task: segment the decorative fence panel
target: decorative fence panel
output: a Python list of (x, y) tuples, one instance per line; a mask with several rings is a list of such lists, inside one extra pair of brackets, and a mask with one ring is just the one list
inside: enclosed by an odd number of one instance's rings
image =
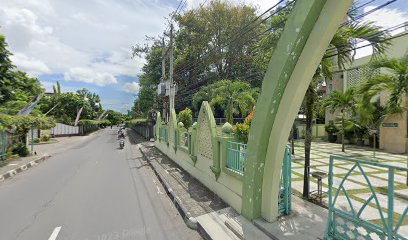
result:
[[(398, 206), (398, 208), (405, 207), (404, 211), (396, 212), (394, 194), (396, 172), (403, 172), (407, 173), (408, 168), (388, 165), (380, 163), (337, 156), (331, 156), (329, 167), (329, 214), (325, 239), (332, 239), (408, 239), (408, 234), (404, 235), (400, 232), (400, 228), (403, 224), (405, 228), (408, 220), (408, 206)], [(372, 176), (365, 172), (374, 169), (386, 176), (382, 181), (387, 184), (385, 187), (379, 186)], [(340, 164), (347, 164), (349, 170), (339, 178), (339, 174), (332, 170)], [(356, 198), (354, 193), (361, 190), (355, 188), (357, 182), (363, 185), (363, 190), (367, 189), (364, 198)], [(404, 189), (404, 186), (398, 185), (399, 190)], [(400, 177), (404, 174), (397, 174)], [(357, 176), (359, 181), (355, 181)], [(398, 204), (401, 205), (401, 200)]]

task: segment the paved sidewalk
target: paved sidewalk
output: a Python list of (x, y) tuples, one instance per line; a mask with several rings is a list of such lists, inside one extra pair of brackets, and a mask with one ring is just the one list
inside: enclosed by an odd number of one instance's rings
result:
[[(0, 160), (0, 176), (3, 176), (11, 171), (15, 170), (19, 172), (21, 167), (25, 168), (25, 166), (29, 166), (30, 162), (36, 161), (40, 160), (40, 161), (44, 160), (49, 157), (62, 152), (68, 149), (79, 145), (90, 139), (99, 135), (99, 131), (98, 131), (86, 136), (81, 136), (63, 137), (55, 138), (58, 142), (44, 144), (34, 145), (34, 151), (37, 154), (25, 157), (14, 157), (10, 159), (3, 161)], [(31, 146), (29, 146), (29, 150), (31, 150)]]
[(218, 197), (218, 196), (209, 190), (197, 180), (168, 158), (161, 153), (158, 149), (154, 147), (154, 143), (150, 142), (144, 142), (140, 144), (141, 146), (141, 150), (148, 158), (152, 160), (151, 163), (171, 187), (172, 189), (181, 200), (186, 208), (191, 213), (192, 217), (196, 217), (208, 213), (220, 210), (228, 206)]

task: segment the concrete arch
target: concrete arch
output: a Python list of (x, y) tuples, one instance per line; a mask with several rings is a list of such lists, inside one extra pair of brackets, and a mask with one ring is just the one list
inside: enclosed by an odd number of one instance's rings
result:
[(275, 221), (278, 215), (278, 199), (280, 179), (284, 149), (295, 116), (300, 106), (305, 93), (315, 71), (330, 41), (340, 24), (345, 18), (347, 12), (353, 0), (298, 0), (295, 5), (286, 23), (285, 28), (274, 51), (263, 81), (261, 94), (256, 105), (257, 111), (253, 120), (248, 142), (246, 170), (244, 176), (242, 207), (242, 213), (246, 218), (251, 219), (262, 217), (268, 221)]

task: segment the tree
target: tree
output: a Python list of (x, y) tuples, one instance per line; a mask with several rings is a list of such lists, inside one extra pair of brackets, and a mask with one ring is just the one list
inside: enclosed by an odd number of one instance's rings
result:
[(218, 82), (209, 85), (201, 91), (200, 91), (193, 96), (194, 105), (202, 104), (202, 101), (209, 101), (212, 107), (219, 106), (223, 110), (226, 121), (232, 124), (233, 122), (233, 116), (239, 114), (244, 118), (251, 109), (252, 109), (256, 102), (259, 92), (258, 88), (251, 88), (251, 84), (241, 81), (222, 80)]
[(381, 69), (384, 73), (375, 75), (371, 77), (366, 81), (363, 82), (359, 90), (359, 93), (363, 94), (365, 103), (372, 101), (374, 97), (378, 96), (381, 92), (385, 92), (389, 94), (387, 102), (387, 109), (389, 114), (400, 113), (407, 110), (408, 106), (407, 94), (408, 92), (408, 57), (399, 60), (395, 59), (383, 59), (375, 61), (371, 64), (371, 68), (376, 69)]
[[(187, 107), (191, 108), (191, 96), (199, 91), (200, 87), (225, 79), (240, 79), (246, 81), (249, 74), (259, 72), (254, 62), (254, 57), (249, 50), (254, 41), (250, 39), (259, 34), (261, 29), (258, 25), (253, 23), (256, 17), (256, 12), (255, 8), (243, 5), (234, 5), (227, 1), (212, 0), (204, 7), (186, 12), (175, 17), (178, 25), (178, 30), (176, 34), (176, 42), (175, 81), (178, 85), (178, 92), (176, 98), (176, 108), (181, 109)], [(260, 81), (258, 81), (254, 86), (260, 86)]]
[(341, 114), (341, 128), (340, 132), (341, 134), (342, 148), (342, 152), (345, 152), (344, 140), (345, 126), (346, 117), (351, 115), (355, 113), (356, 105), (355, 93), (355, 89), (353, 88), (349, 88), (343, 93), (337, 91), (333, 91), (324, 101), (323, 106), (325, 108), (329, 108), (331, 113), (333, 113), (337, 110), (339, 110)]
[(123, 122), (125, 119), (125, 118), (122, 113), (114, 111), (115, 110), (107, 110), (106, 115), (107, 113), (107, 115), (106, 119), (109, 120), (112, 125), (116, 125)]

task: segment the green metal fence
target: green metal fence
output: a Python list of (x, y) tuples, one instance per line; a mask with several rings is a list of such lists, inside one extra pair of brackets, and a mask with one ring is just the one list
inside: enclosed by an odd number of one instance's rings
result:
[(291, 150), (289, 146), (286, 146), (283, 160), (282, 169), (280, 188), (279, 201), (278, 205), (279, 209), (279, 212), (282, 214), (288, 215), (290, 212), (292, 208), (292, 201), (291, 194), (292, 196), (292, 192), (291, 165)]
[[(280, 214), (288, 215), (291, 211), (292, 205), (292, 201), (291, 194), (292, 196), (291, 177), (291, 154), (290, 147), (286, 145), (284, 156), (282, 168), (281, 178), (280, 185), (280, 191), (279, 195), (278, 204)], [(246, 156), (247, 145), (245, 144), (229, 141), (227, 143), (227, 168), (243, 176), (245, 168)]]
[(0, 144), (1, 156), (1, 160), (6, 160), (6, 147), (7, 143), (6, 136), (6, 132), (7, 131), (3, 130), (1, 131), (0, 132)]
[(179, 146), (180, 148), (186, 150), (184, 151), (189, 151), (189, 147), (190, 141), (189, 142), (190, 136), (188, 131), (179, 131)]
[(246, 155), (246, 151), (247, 145), (245, 144), (236, 142), (228, 141), (227, 144), (227, 168), (241, 175), (243, 175), (245, 167)]
[[(394, 212), (394, 179), (396, 171), (408, 172), (408, 168), (388, 165), (380, 163), (337, 156), (331, 156), (329, 167), (329, 214), (325, 239), (400, 239), (407, 240), (408, 236), (402, 236), (399, 231), (400, 227), (407, 219), (408, 206), (405, 206), (405, 210), (401, 215)], [(366, 198), (364, 203), (356, 203), (356, 199), (350, 197), (349, 190), (346, 184), (351, 176), (357, 174), (362, 174), (365, 183), (368, 187), (370, 196)], [(380, 193), (379, 188), (374, 186), (370, 181), (370, 177), (365, 173), (364, 169), (373, 167), (387, 171), (388, 179), (388, 184), (386, 188), (382, 188)], [(338, 185), (334, 186), (334, 173), (333, 171), (334, 161), (351, 163), (352, 167), (342, 178)], [(372, 221), (366, 217), (361, 217), (368, 211), (374, 211), (378, 211), (380, 219), (376, 221)], [(348, 204), (347, 208), (338, 204), (340, 198), (347, 199), (342, 201)], [(386, 194), (386, 203), (379, 201), (379, 195)], [(369, 205), (372, 210), (367, 210)], [(357, 209), (360, 204), (361, 206)]]
[(160, 128), (159, 139), (165, 141), (167, 141), (167, 130), (165, 126), (161, 127)]

